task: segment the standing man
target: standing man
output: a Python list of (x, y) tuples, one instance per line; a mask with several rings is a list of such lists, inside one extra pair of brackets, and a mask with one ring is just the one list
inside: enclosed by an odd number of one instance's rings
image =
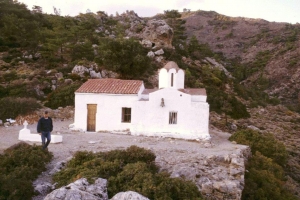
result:
[[(47, 147), (49, 144), (51, 140), (51, 133), (53, 129), (53, 125), (52, 120), (48, 115), (48, 111), (45, 111), (44, 113), (44, 117), (41, 117), (38, 122), (37, 128), (37, 132), (40, 133), (42, 141), (42, 145), (43, 149), (47, 149)], [(44, 140), (48, 139), (47, 140), (47, 141)]]

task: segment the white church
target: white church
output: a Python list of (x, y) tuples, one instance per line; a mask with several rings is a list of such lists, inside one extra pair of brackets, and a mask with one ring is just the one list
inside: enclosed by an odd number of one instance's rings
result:
[(207, 97), (205, 89), (196, 89), (184, 88), (184, 84), (185, 74), (184, 70), (180, 69), (176, 63), (171, 61), (166, 64), (163, 68), (159, 70), (159, 85), (158, 89), (145, 89), (143, 81), (138, 80), (102, 79), (90, 79), (82, 85), (79, 89), (75, 91), (75, 111), (74, 128), (89, 132), (95, 132), (102, 131), (131, 133), (133, 135), (157, 136), (198, 140), (210, 139), (209, 130), (209, 105), (206, 101)]

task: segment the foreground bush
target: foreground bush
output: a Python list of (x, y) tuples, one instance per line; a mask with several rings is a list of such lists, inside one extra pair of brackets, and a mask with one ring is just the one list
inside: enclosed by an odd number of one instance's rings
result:
[(250, 146), (252, 152), (254, 155), (256, 151), (258, 151), (263, 155), (269, 158), (273, 159), (273, 161), (282, 166), (286, 165), (288, 155), (286, 150), (284, 144), (275, 139), (273, 135), (269, 133), (267, 133), (261, 134), (260, 132), (248, 129), (238, 131), (229, 138), (229, 140), (234, 141), (238, 143)]
[(66, 168), (53, 176), (54, 181), (58, 182), (58, 186), (66, 185), (80, 178), (86, 177), (91, 182), (97, 177), (105, 178), (108, 179), (108, 193), (110, 198), (119, 192), (128, 190), (135, 191), (151, 199), (175, 200), (186, 199), (202, 199), (199, 191), (195, 184), (180, 178), (170, 178), (168, 173), (158, 173), (158, 168), (155, 164), (155, 154), (152, 152), (136, 146), (132, 146), (124, 150), (115, 150), (107, 152), (91, 153), (93, 152), (77, 152), (72, 160), (68, 161)]
[(241, 144), (250, 146), (253, 156), (249, 160), (246, 166), (245, 179), (245, 186), (242, 195), (242, 199), (247, 200), (265, 199), (280, 200), (292, 200), (296, 199), (288, 190), (285, 186), (285, 173), (283, 167), (286, 163), (287, 159), (287, 153), (285, 147), (282, 143), (278, 141), (270, 134), (262, 134), (257, 131), (249, 130), (244, 130), (238, 131), (229, 138), (231, 141), (235, 141)]
[(6, 97), (0, 99), (0, 119), (4, 121), (9, 118), (15, 118), (19, 115), (25, 115), (38, 109), (42, 107), (41, 106), (37, 101), (36, 99), (30, 98), (18, 98)]
[(4, 154), (0, 154), (0, 199), (31, 199), (34, 194), (34, 190), (32, 186), (32, 181), (34, 181), (42, 171), (46, 170), (46, 164), (52, 159), (53, 155), (47, 151), (43, 151), (40, 146), (32, 146), (24, 142), (20, 142), (4, 151)]
[(296, 200), (297, 198), (291, 194), (285, 186), (285, 174), (283, 168), (279, 165), (273, 162), (273, 160), (264, 156), (257, 151), (251, 158), (246, 166), (247, 171), (245, 175), (245, 186), (242, 195), (242, 199), (245, 200), (270, 199), (275, 200)]

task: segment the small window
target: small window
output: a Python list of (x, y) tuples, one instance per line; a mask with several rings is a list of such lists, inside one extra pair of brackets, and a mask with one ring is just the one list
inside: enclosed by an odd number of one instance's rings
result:
[(170, 112), (169, 115), (169, 124), (177, 124), (177, 112)]
[(123, 107), (122, 110), (122, 122), (126, 123), (130, 123), (131, 121), (131, 108), (127, 108)]
[(174, 73), (171, 73), (171, 87), (173, 87), (174, 75)]

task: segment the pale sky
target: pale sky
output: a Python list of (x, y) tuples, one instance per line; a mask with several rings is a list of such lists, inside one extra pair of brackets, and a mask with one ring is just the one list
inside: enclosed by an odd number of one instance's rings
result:
[(53, 13), (53, 6), (61, 10), (61, 15), (65, 16), (66, 15), (74, 16), (80, 13), (85, 13), (88, 9), (95, 13), (98, 11), (105, 11), (108, 15), (112, 14), (115, 15), (117, 11), (120, 14), (128, 10), (134, 10), (139, 16), (144, 17), (153, 16), (158, 13), (163, 13), (164, 10), (170, 10), (174, 9), (181, 12), (184, 8), (191, 9), (191, 11), (201, 10), (210, 11), (214, 11), (229, 16), (236, 17), (261, 18), (270, 21), (294, 23), (300, 23), (300, 0), (139, 0), (135, 1), (123, 0), (17, 0), (20, 2), (25, 3), (30, 10), (34, 4), (43, 7), (43, 12), (49, 14)]

